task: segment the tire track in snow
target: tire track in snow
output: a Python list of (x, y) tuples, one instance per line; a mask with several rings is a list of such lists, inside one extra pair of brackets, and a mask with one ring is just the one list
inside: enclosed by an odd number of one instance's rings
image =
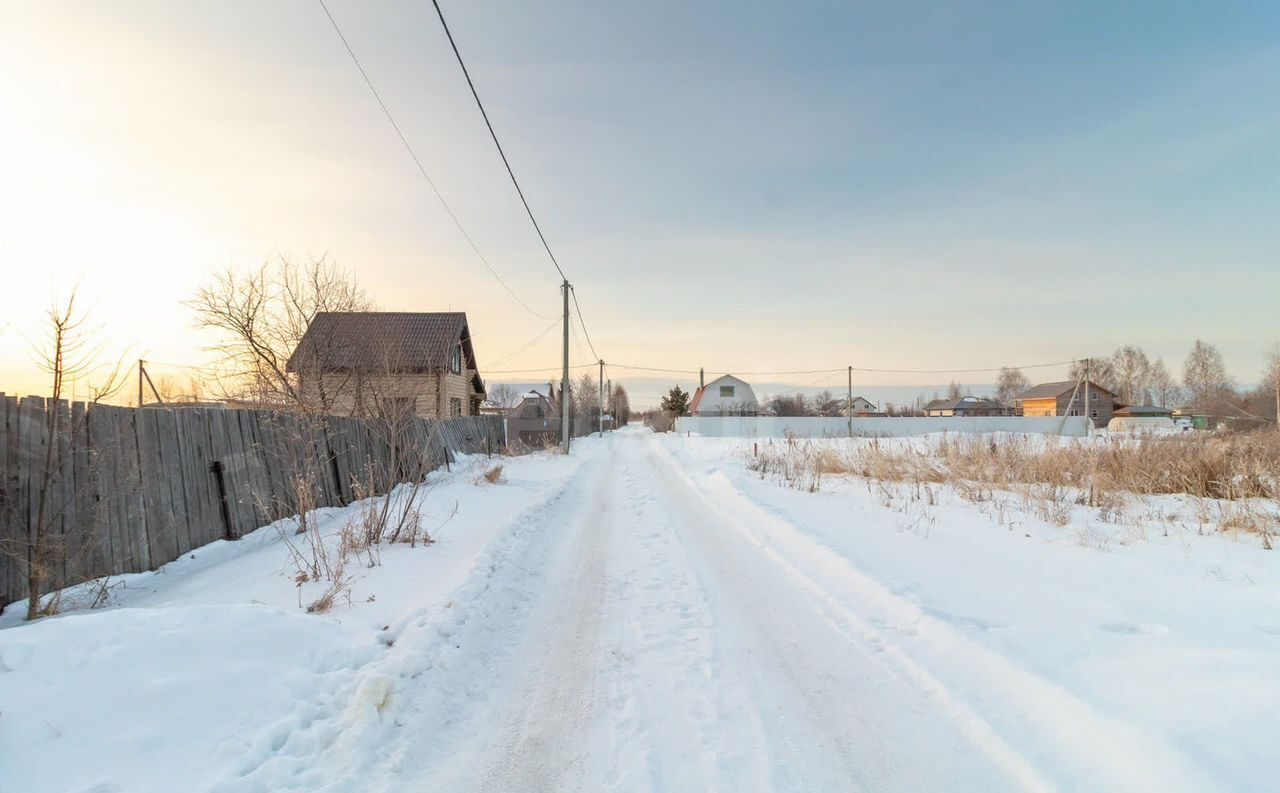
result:
[(723, 654), (707, 599), (679, 541), (676, 529), (656, 498), (642, 445), (623, 435), (615, 440), (623, 474), (615, 506), (624, 507), (615, 519), (616, 568), (610, 591), (611, 643), (619, 664), (610, 681), (613, 763), (602, 785), (615, 790), (654, 791), (691, 790), (758, 791), (767, 780), (767, 747), (748, 693), (723, 678)]
[[(718, 471), (710, 476), (680, 475), (678, 485), (692, 492), (704, 507), (775, 566), (779, 574), (793, 582), (850, 642), (869, 647), (884, 656), (899, 676), (933, 695), (940, 710), (971, 734), (976, 744), (1003, 764), (1030, 790), (1058, 790), (1043, 770), (1052, 765), (1053, 776), (1071, 779), (1067, 789), (1201, 793), (1221, 789), (1209, 776), (1174, 749), (1121, 720), (1097, 711), (1061, 686), (1040, 677), (959, 632), (893, 592), (854, 566), (851, 560), (813, 538), (783, 518), (759, 506)], [(942, 678), (955, 676), (966, 677), (970, 696), (981, 698), (984, 708), (1001, 710), (1006, 731), (1015, 723), (1023, 749), (1015, 749), (992, 724)], [(948, 666), (941, 678), (904, 646), (908, 638), (913, 646), (923, 646)], [(884, 614), (881, 624), (910, 626), (908, 633), (875, 627), (864, 614)], [(665, 459), (664, 470), (682, 469), (667, 450), (654, 443), (655, 452)], [(1027, 755), (1034, 751), (1034, 765)]]
[(463, 785), (446, 789), (486, 791), (568, 791), (592, 789), (588, 783), (593, 758), (588, 750), (589, 736), (596, 712), (597, 662), (600, 652), (602, 617), (613, 507), (616, 464), (612, 459), (594, 476), (587, 500), (572, 506), (571, 530), (563, 542), (566, 553), (549, 571), (546, 597), (539, 598), (528, 629), (516, 652), (523, 673), (508, 689), (520, 696), (500, 716), (508, 726), (492, 738), (488, 748), (480, 758), (474, 786)]
[[(767, 789), (780, 791), (1000, 790), (1051, 790), (1036, 774), (1025, 775), (978, 751), (970, 735), (938, 717), (934, 694), (908, 684), (886, 666), (876, 650), (848, 640), (789, 577), (778, 576), (775, 566), (739, 537), (712, 505), (675, 470), (674, 460), (662, 459), (656, 441), (646, 438), (655, 485), (664, 506), (681, 527), (679, 535), (712, 598), (717, 624), (736, 674), (751, 688), (774, 755)], [(920, 761), (922, 756), (939, 754), (950, 759), (951, 767)]]

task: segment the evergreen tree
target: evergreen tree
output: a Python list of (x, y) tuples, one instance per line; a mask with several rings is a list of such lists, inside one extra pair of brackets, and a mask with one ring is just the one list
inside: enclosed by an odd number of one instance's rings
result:
[(686, 415), (689, 405), (690, 394), (682, 389), (676, 384), (661, 401), (661, 409), (673, 416), (679, 416)]

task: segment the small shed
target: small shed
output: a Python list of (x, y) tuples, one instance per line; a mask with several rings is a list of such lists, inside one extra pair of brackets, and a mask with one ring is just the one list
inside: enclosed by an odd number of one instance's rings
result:
[(1107, 425), (1108, 431), (1115, 432), (1151, 432), (1175, 430), (1176, 426), (1172, 418), (1173, 410), (1154, 406), (1127, 406), (1114, 411)]

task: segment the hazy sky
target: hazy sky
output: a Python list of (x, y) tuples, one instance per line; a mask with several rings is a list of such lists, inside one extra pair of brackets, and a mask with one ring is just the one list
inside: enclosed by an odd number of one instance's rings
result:
[[(1175, 370), (1197, 335), (1219, 345), (1239, 380), (1254, 381), (1280, 324), (1280, 3), (1047, 3), (457, 2), (444, 3), (456, 36), (546, 234), (577, 288), (592, 338), (603, 357), (622, 364), (743, 371), (870, 367), (902, 369), (984, 367), (1106, 354), (1122, 343), (1137, 343)], [(219, 266), (252, 266), (278, 252), (301, 259), (325, 253), (357, 275), (383, 309), (468, 311), (482, 368), (553, 367), (559, 360), (557, 331), (498, 367), (491, 366), (548, 327), (512, 301), (475, 258), (412, 166), (315, 1), (0, 2), (0, 391), (38, 390), (25, 345), (50, 297), (78, 282), (107, 348), (172, 363), (201, 363), (203, 339), (180, 303)], [(330, 2), (331, 9), (431, 174), (487, 258), (540, 313), (558, 312), (558, 282), (502, 170), (428, 1)], [(945, 382), (949, 376), (859, 375), (861, 383)]]

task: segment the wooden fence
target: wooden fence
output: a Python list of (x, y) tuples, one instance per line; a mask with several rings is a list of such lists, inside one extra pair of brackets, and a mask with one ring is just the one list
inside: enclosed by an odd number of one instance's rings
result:
[[(310, 506), (344, 506), (371, 488), (382, 491), (409, 476), (404, 460), (412, 459), (419, 474), (445, 463), (456, 453), (498, 452), (505, 442), (502, 417), (484, 416), (440, 420), (416, 418), (398, 424), (393, 433), (381, 422), (345, 417), (309, 418), (296, 413), (212, 408), (129, 408), (0, 395), (0, 607), (25, 597), (30, 531), (37, 523), (48, 444), (55, 444), (45, 504), (49, 576), (45, 592), (101, 576), (155, 569), (189, 551), (217, 539), (235, 539), (260, 526), (297, 513), (300, 501)], [(56, 438), (48, 437), (48, 410), (60, 411)]]

